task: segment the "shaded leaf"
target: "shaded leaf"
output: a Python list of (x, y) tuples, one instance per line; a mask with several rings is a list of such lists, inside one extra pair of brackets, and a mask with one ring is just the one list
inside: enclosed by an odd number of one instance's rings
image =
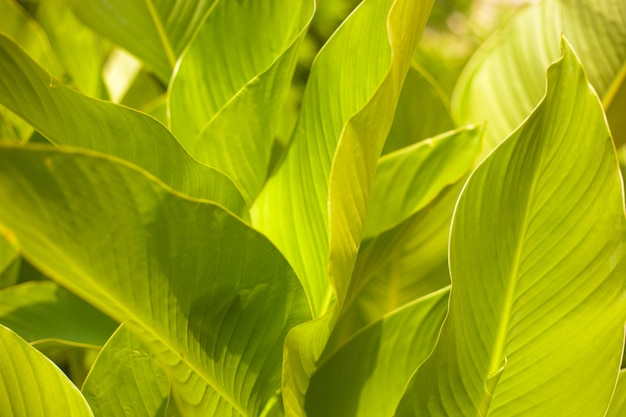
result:
[(607, 412), (606, 417), (618, 417), (626, 415), (626, 370), (621, 370), (615, 391), (609, 408)]
[(256, 416), (279, 387), (284, 338), (291, 327), (310, 318), (304, 293), (289, 265), (268, 240), (218, 205), (173, 194), (132, 165), (84, 151), (52, 150), (48, 147), (15, 148), (0, 146), (0, 200), (5, 202), (0, 208), (0, 221), (14, 233), (25, 255), (52, 278), (115, 319), (126, 324), (160, 358), (168, 369), (177, 405), (185, 415)]
[(588, 83), (581, 66), (569, 44), (563, 39), (563, 57), (548, 69), (548, 88), (545, 98), (528, 119), (476, 169), (466, 184), (455, 210), (450, 243), (450, 265), (452, 284), (450, 310), (434, 353), (417, 372), (398, 410), (398, 416), (493, 416), (530, 415), (603, 416), (608, 406), (618, 372), (624, 337), (624, 293), (626, 225), (621, 183), (614, 150), (599, 100)]
[(17, 249), (4, 236), (0, 236), (0, 290), (15, 284), (17, 281), (19, 274), (21, 261)]

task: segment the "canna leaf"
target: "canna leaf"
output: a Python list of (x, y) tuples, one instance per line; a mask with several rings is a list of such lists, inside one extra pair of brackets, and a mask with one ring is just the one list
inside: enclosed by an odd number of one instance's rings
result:
[(308, 417), (322, 416), (327, 417), (379, 417), (392, 415), (413, 372), (425, 360), (435, 345), (440, 328), (446, 314), (449, 289), (446, 288), (398, 309), (363, 329), (321, 364), (311, 380), (311, 385), (307, 394), (306, 408)]
[[(254, 0), (218, 2), (183, 57), (174, 74), (170, 88), (170, 109), (172, 130), (189, 152), (199, 160), (222, 171), (235, 181), (250, 204), (254, 201), (266, 178), (277, 122), (290, 86), (299, 47), (313, 14), (315, 3), (311, 0), (276, 0), (261, 2)], [(226, 32), (230, 41), (223, 42)]]
[(34, 63), (23, 51), (7, 38), (0, 34), (0, 103), (30, 123), (54, 144), (74, 146), (103, 152), (126, 160), (139, 166), (154, 175), (174, 189), (190, 196), (216, 201), (240, 216), (246, 214), (245, 203), (232, 181), (215, 169), (200, 164), (190, 156), (163, 125), (147, 115), (113, 104), (89, 98), (63, 85)]
[(613, 124), (624, 120), (623, 114), (611, 111), (614, 104), (618, 107), (626, 100), (626, 90), (623, 86), (626, 80), (626, 3), (620, 0), (544, 0), (524, 10), (483, 45), (467, 65), (459, 79), (452, 98), (452, 115), (459, 124), (476, 123), (488, 120), (486, 153), (507, 136), (523, 121), (540, 100), (545, 88), (545, 67), (560, 56), (558, 40), (561, 33), (568, 37), (578, 52), (592, 85), (602, 100), (605, 109), (611, 116), (609, 121), (617, 143), (625, 143), (626, 132), (613, 128)]
[(153, 0), (137, 1), (115, 0), (71, 0), (70, 2), (78, 17), (89, 27), (127, 50), (151, 67), (163, 82), (167, 84), (178, 57), (191, 40), (206, 17), (214, 6), (215, 0), (201, 0), (192, 2), (183, 0)]
[(170, 376), (176, 407), (185, 415), (256, 416), (279, 388), (283, 345), (286, 334), (293, 326), (310, 318), (304, 292), (288, 263), (267, 239), (216, 204), (173, 194), (158, 181), (124, 161), (82, 150), (61, 150), (32, 145), (27, 148), (0, 146), (0, 222), (12, 231), (28, 259), (53, 279), (116, 320), (124, 323), (160, 358)]
[(30, 343), (40, 343), (53, 341), (71, 345), (94, 348), (101, 348), (118, 326), (115, 322), (95, 309), (87, 303), (56, 284), (48, 281), (36, 281), (14, 286), (0, 291), (0, 324), (10, 328)]
[(4, 416), (21, 417), (37, 417), (61, 415), (71, 417), (87, 417), (93, 415), (86, 402), (79, 391), (65, 375), (47, 358), (9, 329), (0, 324), (0, 367), (2, 374), (0, 381), (0, 414)]
[(626, 225), (621, 182), (614, 149), (599, 100), (590, 86), (571, 46), (563, 39), (563, 57), (548, 68), (548, 87), (545, 97), (529, 118), (476, 169), (466, 184), (455, 210), (451, 233), (450, 266), (452, 285), (449, 313), (433, 354), (416, 373), (397, 411), (397, 416), (537, 416), (560, 415), (588, 417), (603, 416), (609, 404), (620, 364), (624, 335), (624, 293)]
[(88, 402), (96, 417), (126, 417), (130, 414), (136, 416), (166, 417), (165, 412), (168, 404), (170, 389), (170, 385), (167, 374), (161, 367), (160, 361), (146, 346), (142, 341), (135, 336), (124, 326), (120, 326), (103, 348), (82, 388), (82, 393)]

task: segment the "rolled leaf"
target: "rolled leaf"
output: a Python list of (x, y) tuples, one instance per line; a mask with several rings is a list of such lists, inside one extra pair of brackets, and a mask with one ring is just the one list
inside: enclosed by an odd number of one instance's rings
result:
[(449, 313), (433, 354), (417, 372), (397, 411), (397, 416), (507, 416), (523, 414), (530, 416), (564, 415), (586, 417), (603, 416), (611, 398), (620, 364), (624, 337), (624, 298), (626, 267), (626, 223), (621, 182), (614, 149), (600, 103), (570, 45), (562, 39), (563, 57), (548, 68), (548, 89), (545, 97), (529, 118), (476, 169), (466, 184), (456, 208), (451, 231), (450, 266), (452, 285)]

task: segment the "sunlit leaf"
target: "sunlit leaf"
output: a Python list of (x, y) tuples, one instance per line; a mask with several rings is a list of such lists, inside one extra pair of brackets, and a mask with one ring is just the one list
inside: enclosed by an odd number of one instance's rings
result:
[(233, 183), (222, 173), (199, 163), (190, 156), (163, 125), (147, 115), (120, 106), (86, 97), (63, 85), (37, 65), (20, 49), (6, 37), (0, 35), (0, 103), (28, 121), (53, 143), (90, 149), (116, 156), (138, 165), (152, 174), (174, 189), (190, 196), (216, 201), (238, 214), (245, 213), (245, 203)]
[(614, 150), (600, 102), (590, 86), (570, 45), (563, 39), (563, 57), (548, 69), (548, 88), (545, 98), (528, 119), (476, 169), (466, 184), (455, 210), (450, 243), (450, 267), (452, 283), (450, 310), (434, 353), (415, 375), (398, 410), (397, 416), (502, 416), (521, 415), (537, 416), (560, 415), (588, 417), (604, 415), (610, 400), (619, 368), (624, 337), (624, 297), (626, 266), (626, 223), (621, 183)]
[(25, 256), (52, 278), (115, 319), (126, 324), (162, 361), (168, 370), (177, 407), (189, 415), (216, 415), (223, 416), (256, 415), (280, 387), (283, 344), (286, 334), (293, 326), (310, 318), (304, 293), (294, 273), (283, 257), (267, 239), (218, 205), (173, 194), (151, 177), (129, 164), (85, 151), (57, 150), (33, 145), (27, 149), (0, 145), (0, 221), (13, 232)]
[(9, 329), (0, 324), (0, 367), (2, 374), (0, 381), (0, 415), (16, 417), (56, 416), (81, 417), (93, 416), (85, 400), (81, 395), (79, 391), (65, 375), (47, 358)]
[(606, 417), (620, 417), (626, 415), (626, 370), (622, 370), (619, 375), (618, 381), (610, 406), (606, 415)]
[[(313, 14), (314, 4), (313, 0), (276, 0), (268, 1), (246, 0), (242, 1), (222, 1), (217, 4), (178, 65), (170, 87), (170, 109), (172, 130), (192, 155), (202, 162), (220, 169), (237, 183), (248, 203), (253, 201), (265, 181), (279, 116), (284, 104), (295, 66), (299, 46)], [(228, 42), (223, 41), (228, 32)]]

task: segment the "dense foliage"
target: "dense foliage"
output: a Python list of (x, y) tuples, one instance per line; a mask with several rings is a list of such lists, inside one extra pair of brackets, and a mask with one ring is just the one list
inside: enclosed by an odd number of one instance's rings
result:
[(493, 4), (485, 1), (384, 0), (342, 1), (286, 0), (0, 0), (0, 399), (1, 416), (504, 416), (617, 416), (626, 414), (626, 374), (621, 372), (626, 314), (626, 217), (620, 161), (626, 159), (626, 3), (622, 0), (544, 0), (516, 8), (502, 7), (488, 23), (478, 17)]

